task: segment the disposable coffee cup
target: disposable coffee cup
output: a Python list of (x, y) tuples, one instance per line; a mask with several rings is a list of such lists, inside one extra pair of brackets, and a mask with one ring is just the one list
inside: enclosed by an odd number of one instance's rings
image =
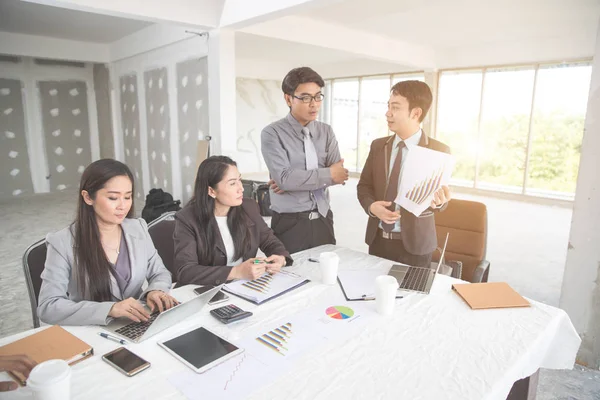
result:
[(387, 316), (393, 314), (395, 306), (395, 299), (399, 285), (397, 280), (395, 277), (387, 275), (377, 276), (375, 280), (376, 286), (376, 307), (379, 314)]
[(320, 254), (319, 262), (321, 267), (322, 281), (323, 283), (329, 285), (333, 285), (336, 283), (339, 265), (339, 257), (336, 253), (332, 252), (324, 252)]
[(32, 391), (34, 400), (66, 400), (70, 399), (71, 380), (71, 369), (67, 362), (63, 360), (48, 360), (37, 365), (32, 370), (27, 381), (27, 385)]

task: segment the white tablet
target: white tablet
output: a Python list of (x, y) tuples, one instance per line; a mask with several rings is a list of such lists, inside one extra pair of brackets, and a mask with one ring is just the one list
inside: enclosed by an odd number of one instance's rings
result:
[(236, 346), (228, 341), (205, 328), (199, 327), (173, 338), (157, 343), (162, 347), (197, 373), (202, 373), (208, 370), (230, 358), (242, 353), (244, 350)]

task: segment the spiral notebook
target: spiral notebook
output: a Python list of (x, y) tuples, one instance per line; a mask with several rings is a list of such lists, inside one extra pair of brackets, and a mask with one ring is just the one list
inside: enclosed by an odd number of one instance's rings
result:
[(231, 294), (235, 295), (258, 305), (280, 296), (301, 286), (311, 281), (310, 280), (291, 272), (283, 270), (275, 274), (266, 273), (257, 279), (251, 280), (237, 280), (225, 285), (222, 290)]

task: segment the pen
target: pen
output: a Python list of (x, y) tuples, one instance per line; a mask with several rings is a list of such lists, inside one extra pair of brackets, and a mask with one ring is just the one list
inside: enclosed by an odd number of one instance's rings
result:
[(127, 343), (126, 341), (117, 337), (104, 333), (99, 332), (98, 334), (102, 337), (106, 339), (114, 341), (119, 343), (123, 345), (126, 345)]
[(273, 261), (267, 261), (255, 259), (253, 263), (255, 264), (259, 264), (264, 263), (271, 264), (275, 262)]
[(309, 258), (308, 261), (317, 263), (319, 262), (318, 260), (313, 258)]
[(375, 300), (375, 297), (369, 297), (366, 295), (362, 295), (362, 300)]

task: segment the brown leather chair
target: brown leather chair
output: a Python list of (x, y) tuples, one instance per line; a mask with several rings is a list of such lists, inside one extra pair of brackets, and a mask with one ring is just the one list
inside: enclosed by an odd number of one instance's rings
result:
[(29, 295), (32, 314), (33, 325), (34, 329), (40, 327), (40, 322), (37, 313), (38, 300), (42, 282), (41, 274), (44, 269), (47, 251), (45, 239), (43, 239), (31, 245), (26, 251), (23, 257), (23, 268), (28, 291)]
[(174, 247), (173, 234), (175, 226), (174, 216), (176, 212), (172, 211), (162, 215), (148, 224), (148, 230), (154, 244), (154, 245), (166, 268), (171, 272), (173, 283), (177, 282), (174, 267)]
[[(487, 282), (490, 264), (486, 259), (487, 235), (487, 209), (483, 203), (457, 199), (452, 199), (444, 211), (435, 213), (435, 221), (439, 248), (443, 246), (446, 233), (450, 233), (446, 250), (445, 261), (462, 261), (462, 279), (471, 282)], [(439, 252), (435, 252), (433, 256), (434, 261), (439, 260)]]

